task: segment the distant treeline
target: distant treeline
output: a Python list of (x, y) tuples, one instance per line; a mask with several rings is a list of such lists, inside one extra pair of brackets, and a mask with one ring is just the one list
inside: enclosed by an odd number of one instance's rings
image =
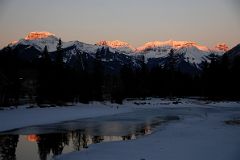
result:
[(161, 97), (174, 97), (197, 96), (214, 99), (227, 99), (231, 100), (236, 99), (240, 99), (240, 58), (229, 59), (227, 54), (220, 57), (213, 54), (209, 58), (211, 62), (205, 62), (201, 73), (196, 75), (185, 74), (179, 71), (175, 66), (177, 59), (173, 50), (169, 53), (170, 60), (166, 67), (158, 67), (150, 69), (146, 66), (143, 59), (140, 69), (134, 69), (129, 66), (125, 65), (118, 74), (108, 74), (104, 69), (101, 59), (101, 50), (97, 51), (93, 71), (75, 69), (65, 65), (63, 61), (63, 51), (61, 41), (59, 39), (55, 59), (50, 58), (48, 51), (46, 46), (40, 58), (33, 61), (27, 61), (18, 58), (14, 52), (8, 47), (1, 51), (0, 58), (0, 106), (6, 106), (17, 105), (23, 103), (50, 104), (63, 105), (69, 102), (80, 102), (87, 103), (90, 101), (97, 101), (110, 100), (114, 102), (121, 103), (123, 99), (128, 98)]

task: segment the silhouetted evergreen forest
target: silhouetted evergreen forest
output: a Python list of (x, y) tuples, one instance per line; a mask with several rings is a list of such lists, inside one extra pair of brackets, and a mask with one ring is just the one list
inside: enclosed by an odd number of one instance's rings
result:
[(128, 98), (161, 97), (175, 97), (196, 96), (213, 99), (226, 100), (240, 99), (240, 57), (230, 60), (227, 54), (221, 57), (214, 55), (209, 56), (210, 62), (203, 63), (203, 69), (201, 73), (197, 75), (191, 75), (182, 73), (175, 67), (176, 57), (173, 50), (169, 53), (170, 61), (167, 67), (160, 67), (149, 69), (146, 65), (143, 59), (141, 69), (134, 69), (126, 65), (122, 67), (120, 74), (108, 74), (104, 69), (101, 59), (101, 53), (103, 49), (97, 51), (93, 71), (79, 70), (64, 65), (63, 58), (63, 52), (61, 40), (59, 40), (55, 57), (55, 59), (50, 58), (47, 48), (44, 49), (41, 58), (31, 61), (26, 61), (17, 57), (10, 47), (7, 47), (1, 51), (0, 58), (0, 106), (18, 105), (24, 103), (36, 103), (40, 105), (44, 104), (63, 105), (69, 102), (80, 102), (87, 103), (94, 100), (98, 101), (109, 100), (113, 102), (121, 103), (123, 99)]

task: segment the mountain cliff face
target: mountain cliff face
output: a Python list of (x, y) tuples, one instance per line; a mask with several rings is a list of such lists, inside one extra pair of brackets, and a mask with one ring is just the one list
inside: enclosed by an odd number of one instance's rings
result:
[[(78, 41), (63, 42), (62, 46), (64, 53), (64, 62), (68, 65), (75, 67), (82, 67), (87, 68), (91, 70), (95, 59), (96, 59), (96, 53), (101, 50), (101, 60), (105, 67), (107, 71), (112, 73), (119, 72), (122, 66), (126, 65), (130, 66), (135, 69), (140, 68), (143, 60), (149, 68), (153, 68), (158, 66), (167, 67), (168, 63), (170, 59), (169, 54), (171, 50), (174, 52), (175, 61), (176, 61), (175, 67), (179, 70), (186, 73), (196, 73), (201, 72), (202, 63), (209, 60), (208, 58), (210, 54), (216, 54), (221, 56), (228, 49), (227, 45), (223, 44), (218, 44), (214, 50), (210, 49), (206, 47), (190, 41), (171, 41), (173, 40), (163, 42), (159, 41), (149, 42), (137, 48), (135, 48), (128, 43), (117, 40), (115, 41), (101, 41), (95, 44), (95, 45), (83, 43)], [(36, 59), (41, 57), (46, 45), (53, 59), (55, 53), (59, 38), (53, 34), (48, 32), (31, 32), (24, 38), (14, 42), (9, 45), (16, 54), (20, 57), (27, 60), (31, 60)]]

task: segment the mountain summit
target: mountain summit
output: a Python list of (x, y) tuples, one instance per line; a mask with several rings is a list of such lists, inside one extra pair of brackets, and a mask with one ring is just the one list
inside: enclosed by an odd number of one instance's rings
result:
[(48, 32), (30, 32), (25, 38), (25, 40), (33, 40), (47, 38), (51, 36), (56, 36), (52, 33)]
[(218, 44), (215, 46), (215, 49), (221, 51), (226, 52), (230, 49), (229, 48), (227, 45), (228, 44), (222, 43)]
[(31, 32), (24, 38), (17, 41), (12, 42), (10, 45), (11, 46), (14, 48), (17, 46), (22, 45), (26, 46), (30, 46), (34, 47), (39, 50), (42, 51), (43, 51), (44, 47), (47, 46), (49, 51), (53, 51), (56, 50), (57, 42), (58, 44), (58, 39), (54, 34), (49, 32), (44, 32), (44, 31), (42, 32)]

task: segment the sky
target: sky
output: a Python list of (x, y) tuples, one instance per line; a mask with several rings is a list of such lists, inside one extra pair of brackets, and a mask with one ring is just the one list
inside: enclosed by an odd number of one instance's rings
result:
[(77, 40), (88, 43), (94, 44), (101, 40), (120, 40), (125, 41), (136, 47), (142, 45), (146, 42), (158, 40), (162, 41), (169, 40), (183, 40), (194, 41), (202, 45), (212, 47), (219, 43), (225, 42), (231, 47), (240, 43), (240, 20), (239, 15), (240, 0), (0, 0), (0, 48), (15, 40), (26, 37), (27, 34), (32, 31), (48, 31), (63, 39), (63, 41)]

